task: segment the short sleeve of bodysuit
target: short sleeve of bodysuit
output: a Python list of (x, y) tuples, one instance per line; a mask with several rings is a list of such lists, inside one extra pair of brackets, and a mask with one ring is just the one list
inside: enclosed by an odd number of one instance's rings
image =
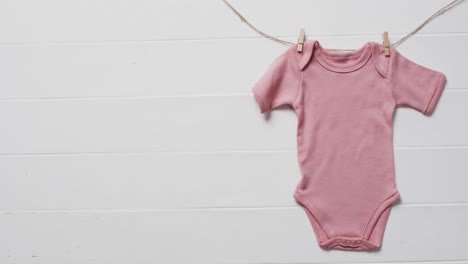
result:
[(388, 74), (389, 83), (390, 83), (397, 106), (407, 106), (415, 109), (426, 115), (430, 114), (434, 109), (440, 97), (446, 82), (446, 77), (443, 73), (427, 68), (412, 61), (405, 57), (396, 50), (392, 48), (391, 52), (389, 69)]
[(289, 48), (273, 61), (257, 82), (253, 86), (252, 91), (259, 106), (262, 114), (282, 105), (289, 105), (293, 106), (295, 99), (296, 99), (300, 84), (300, 78), (298, 61), (293, 49)]

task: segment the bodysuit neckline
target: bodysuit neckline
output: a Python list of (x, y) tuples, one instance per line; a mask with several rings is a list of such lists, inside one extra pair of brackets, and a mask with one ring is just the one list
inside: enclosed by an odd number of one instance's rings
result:
[(315, 41), (314, 45), (314, 49), (313, 56), (323, 67), (331, 71), (343, 73), (350, 72), (357, 70), (365, 65), (368, 61), (372, 54), (371, 43), (370, 41), (366, 43), (356, 50), (350, 51), (341, 51), (337, 52), (333, 51), (328, 51), (323, 48), (319, 41)]

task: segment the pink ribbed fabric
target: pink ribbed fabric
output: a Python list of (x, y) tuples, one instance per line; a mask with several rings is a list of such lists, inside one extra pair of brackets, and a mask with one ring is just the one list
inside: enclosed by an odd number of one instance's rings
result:
[(294, 193), (294, 198), (304, 208), (320, 246), (327, 249), (370, 250), (380, 247), (385, 227), (392, 205), (399, 197), (394, 175), (393, 130), (393, 114), (397, 106), (408, 106), (428, 115), (434, 110), (447, 80), (443, 73), (422, 66), (411, 61), (391, 47), (390, 56), (385, 58), (382, 43), (368, 42), (357, 50), (348, 52), (332, 52), (325, 50), (317, 40), (307, 40), (302, 54), (296, 51), (296, 45), (289, 48), (278, 57), (255, 84), (252, 90), (263, 114), (281, 105), (291, 105), (298, 117), (297, 134), (297, 147), (299, 164), (302, 176)]

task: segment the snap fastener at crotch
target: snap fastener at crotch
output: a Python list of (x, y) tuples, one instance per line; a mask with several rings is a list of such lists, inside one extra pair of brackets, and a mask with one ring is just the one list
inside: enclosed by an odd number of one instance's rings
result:
[(365, 240), (366, 239), (358, 238), (341, 237), (337, 237), (335, 238), (329, 239), (329, 240), (322, 244), (322, 247), (330, 249), (333, 248), (337, 248), (347, 250), (369, 250), (377, 247), (370, 242)]

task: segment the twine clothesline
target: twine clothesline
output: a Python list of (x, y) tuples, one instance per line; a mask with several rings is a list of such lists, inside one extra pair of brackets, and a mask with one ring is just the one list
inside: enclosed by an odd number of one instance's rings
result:
[[(415, 34), (431, 21), (435, 18), (454, 6), (465, 0), (454, 0), (449, 3), (440, 9), (427, 19), (415, 29), (399, 40), (391, 45), (395, 47), (402, 43)], [(268, 34), (263, 32), (254, 26), (238, 11), (226, 0), (222, 1), (240, 18), (242, 22), (246, 24), (254, 31), (258, 34), (266, 38), (280, 43), (286, 45), (294, 45), (295, 43), (277, 38)], [(335, 49), (338, 50), (340, 49)]]

